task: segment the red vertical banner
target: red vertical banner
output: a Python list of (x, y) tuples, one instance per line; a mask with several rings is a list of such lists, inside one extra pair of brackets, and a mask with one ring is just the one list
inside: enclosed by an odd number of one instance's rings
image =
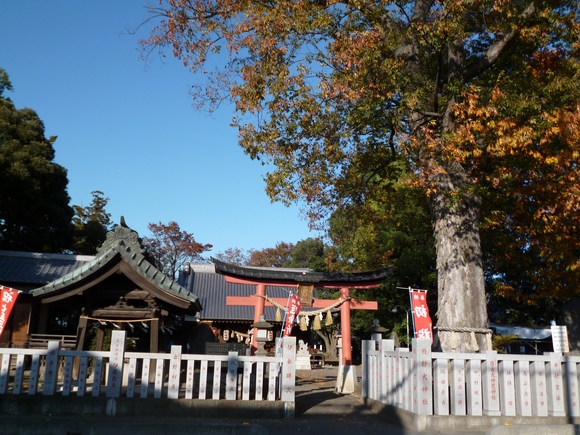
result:
[(1, 336), (5, 326), (15, 302), (18, 295), (19, 291), (6, 287), (0, 285), (0, 336)]
[(290, 336), (291, 334), (294, 323), (299, 314), (301, 307), (301, 300), (296, 296), (292, 295), (289, 299), (288, 304), (285, 323), (283, 333), (283, 337)]
[(427, 303), (427, 292), (425, 291), (410, 289), (410, 296), (413, 315), (415, 334), (415, 338), (427, 338), (433, 341), (432, 326), (432, 322)]

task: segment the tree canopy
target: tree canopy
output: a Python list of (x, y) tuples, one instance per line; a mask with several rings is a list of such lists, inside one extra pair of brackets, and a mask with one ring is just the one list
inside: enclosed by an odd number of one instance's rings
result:
[(107, 233), (112, 230), (111, 215), (105, 209), (109, 200), (100, 190), (91, 192), (93, 198), (91, 202), (88, 206), (73, 205), (73, 208), (75, 213), (73, 217), (74, 231), (74, 253), (78, 254), (95, 255), (99, 247), (105, 242)]
[(55, 152), (53, 145), (57, 137), (46, 138), (44, 125), (35, 111), (29, 108), (17, 109), (11, 100), (4, 95), (5, 91), (13, 89), (5, 70), (0, 68), (0, 249), (19, 250), (42, 252), (63, 252), (71, 247), (73, 231), (71, 222), (73, 211), (69, 204), (67, 171), (60, 165), (54, 162)]
[[(193, 86), (195, 100), (211, 108), (226, 100), (234, 101), (237, 113), (233, 124), (239, 128), (240, 144), (251, 158), (259, 159), (272, 168), (266, 177), (267, 191), (271, 198), (285, 203), (304, 199), (312, 223), (322, 223), (334, 211), (347, 206), (364, 211), (370, 203), (384, 204), (394, 183), (400, 180), (401, 164), (409, 168), (408, 184), (421, 189), (429, 202), (437, 262), (438, 284), (437, 326), (483, 328), (487, 320), (481, 228), (494, 230), (508, 253), (531, 251), (542, 258), (547, 267), (534, 273), (538, 292), (569, 298), (577, 285), (545, 286), (554, 275), (578, 273), (579, 222), (578, 161), (580, 154), (579, 19), (576, 5), (565, 0), (539, 1), (480, 0), (441, 2), (433, 0), (396, 1), (358, 0), (200, 1), (168, 0), (149, 10), (162, 21), (142, 44), (145, 55), (155, 48), (167, 47), (187, 66), (209, 80)], [(439, 333), (443, 349), (449, 350), (450, 333)], [(461, 350), (471, 350), (469, 340), (462, 340)]]
[(193, 234), (182, 230), (176, 222), (172, 221), (167, 224), (159, 223), (151, 223), (147, 226), (153, 237), (143, 237), (143, 244), (150, 255), (154, 258), (162, 272), (172, 279), (176, 279), (179, 271), (183, 263), (202, 259), (200, 254), (212, 248), (212, 244), (202, 244), (196, 241)]

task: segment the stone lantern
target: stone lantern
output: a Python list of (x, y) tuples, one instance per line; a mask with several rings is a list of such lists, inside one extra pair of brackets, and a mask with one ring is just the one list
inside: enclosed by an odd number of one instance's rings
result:
[(373, 319), (373, 324), (367, 331), (371, 336), (371, 340), (378, 341), (382, 340), (382, 334), (389, 331), (388, 330), (388, 329), (383, 327), (379, 325), (379, 320), (377, 319)]
[(271, 329), (273, 325), (265, 320), (264, 314), (260, 314), (259, 321), (250, 326), (256, 330), (256, 340), (258, 348), (255, 355), (262, 356), (268, 355), (264, 347), (266, 342), (271, 341), (272, 337)]

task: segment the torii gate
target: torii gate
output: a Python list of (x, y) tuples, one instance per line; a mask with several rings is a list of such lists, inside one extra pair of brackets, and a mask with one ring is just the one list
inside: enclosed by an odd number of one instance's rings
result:
[[(379, 304), (375, 301), (358, 301), (350, 298), (350, 289), (378, 288), (382, 281), (391, 274), (391, 268), (380, 269), (376, 271), (360, 273), (338, 273), (312, 272), (298, 269), (294, 270), (289, 269), (259, 268), (237, 266), (225, 263), (212, 258), (217, 272), (225, 275), (227, 282), (239, 284), (250, 284), (256, 286), (256, 295), (248, 297), (236, 297), (230, 296), (226, 298), (226, 305), (237, 305), (254, 306), (254, 323), (258, 322), (266, 304), (266, 286), (293, 286), (310, 284), (317, 288), (340, 289), (341, 307), (342, 356), (337, 383), (337, 390), (342, 393), (350, 393), (354, 392), (356, 377), (355, 369), (352, 363), (350, 310), (354, 309), (377, 310)], [(312, 302), (312, 308), (325, 308), (335, 305), (337, 301), (331, 300), (317, 299)], [(287, 299), (277, 298), (270, 299), (285, 307)], [(254, 351), (258, 348), (255, 341), (256, 333), (252, 337), (252, 347)]]

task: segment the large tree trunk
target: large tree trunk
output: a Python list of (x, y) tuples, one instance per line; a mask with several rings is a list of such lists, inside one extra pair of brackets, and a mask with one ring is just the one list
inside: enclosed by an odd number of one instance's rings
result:
[[(487, 328), (487, 312), (483, 268), (483, 259), (479, 231), (481, 200), (475, 195), (461, 191), (462, 170), (459, 166), (437, 177), (437, 191), (431, 198), (432, 219), (436, 244), (438, 279), (438, 300), (437, 327), (470, 328)], [(442, 351), (472, 352), (476, 350), (469, 333), (438, 331)], [(476, 334), (479, 350), (485, 350), (485, 334)]]
[(331, 361), (338, 361), (338, 341), (336, 335), (336, 331), (333, 327), (331, 330), (325, 330), (315, 331), (320, 338), (324, 341), (326, 350), (325, 355), (326, 360)]

